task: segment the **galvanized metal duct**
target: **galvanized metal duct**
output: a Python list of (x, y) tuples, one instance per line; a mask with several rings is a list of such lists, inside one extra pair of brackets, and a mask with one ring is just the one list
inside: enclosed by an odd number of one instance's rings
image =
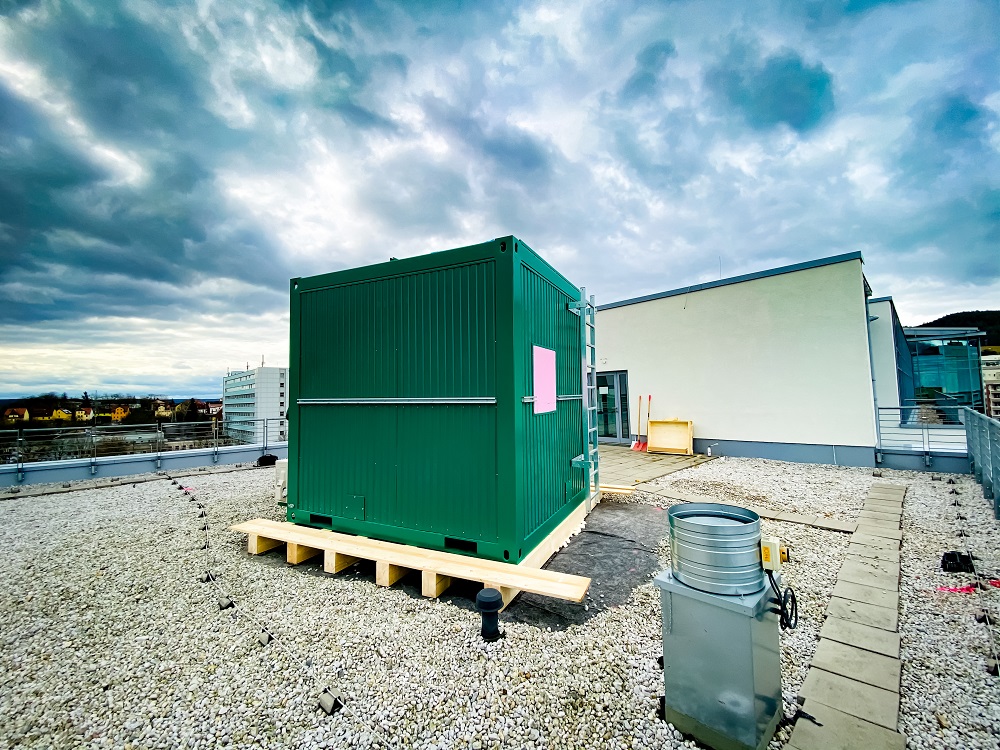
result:
[(760, 543), (761, 533), (759, 516), (750, 510), (731, 505), (711, 503), (686, 503), (672, 506), (668, 511), (670, 535), (671, 565), (674, 578), (688, 586), (706, 592), (725, 595), (754, 594), (765, 587), (765, 578), (761, 562)]

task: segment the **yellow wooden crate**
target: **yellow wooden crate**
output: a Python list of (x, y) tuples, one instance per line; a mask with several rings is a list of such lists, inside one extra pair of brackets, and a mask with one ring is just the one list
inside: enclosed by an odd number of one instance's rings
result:
[(647, 431), (648, 453), (661, 453), (693, 455), (693, 422), (682, 420), (653, 420), (648, 423)]

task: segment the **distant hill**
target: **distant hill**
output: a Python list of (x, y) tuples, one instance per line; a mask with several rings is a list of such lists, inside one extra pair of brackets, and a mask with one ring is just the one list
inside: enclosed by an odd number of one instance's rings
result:
[(977, 328), (987, 334), (982, 343), (989, 346), (1000, 347), (1000, 310), (992, 311), (974, 311), (958, 312), (946, 315), (936, 320), (923, 324), (918, 327), (964, 327)]

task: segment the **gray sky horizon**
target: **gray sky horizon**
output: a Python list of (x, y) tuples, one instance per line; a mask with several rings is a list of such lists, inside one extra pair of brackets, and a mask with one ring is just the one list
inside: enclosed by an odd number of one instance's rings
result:
[(43, 392), (218, 393), (227, 367), (288, 364), (288, 279), (518, 235), (575, 283), (607, 302), (719, 279), (746, 273), (859, 250), (875, 296), (892, 296), (905, 326), (964, 310), (1000, 308), (1000, 6), (992, 0), (809, 0), (622, 2), (415, 3), (251, 0), (239, 3), (57, 0), (0, 0), (0, 398)]

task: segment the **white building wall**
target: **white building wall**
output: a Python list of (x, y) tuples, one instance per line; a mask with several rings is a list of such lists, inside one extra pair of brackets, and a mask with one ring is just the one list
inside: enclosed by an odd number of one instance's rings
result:
[[(262, 424), (251, 420), (268, 420), (268, 441), (287, 439), (287, 422), (286, 418), (288, 386), (287, 368), (271, 367), (261, 367), (250, 370), (233, 372), (223, 378), (223, 418), (228, 424), (227, 429), (243, 439), (260, 441), (263, 437)], [(246, 421), (247, 425), (239, 425), (240, 421)]]
[(872, 358), (875, 376), (875, 389), (879, 408), (889, 407), (896, 408), (900, 407), (898, 377), (895, 344), (892, 302), (888, 300), (869, 303), (869, 314), (878, 318), (870, 323), (872, 347)]
[[(597, 312), (598, 371), (627, 370), (633, 402), (639, 394), (652, 394), (652, 419), (680, 418), (693, 420), (695, 438), (836, 446), (875, 446), (875, 421), (862, 266), (859, 259), (764, 277)], [(637, 433), (637, 417), (631, 414), (631, 431)]]

